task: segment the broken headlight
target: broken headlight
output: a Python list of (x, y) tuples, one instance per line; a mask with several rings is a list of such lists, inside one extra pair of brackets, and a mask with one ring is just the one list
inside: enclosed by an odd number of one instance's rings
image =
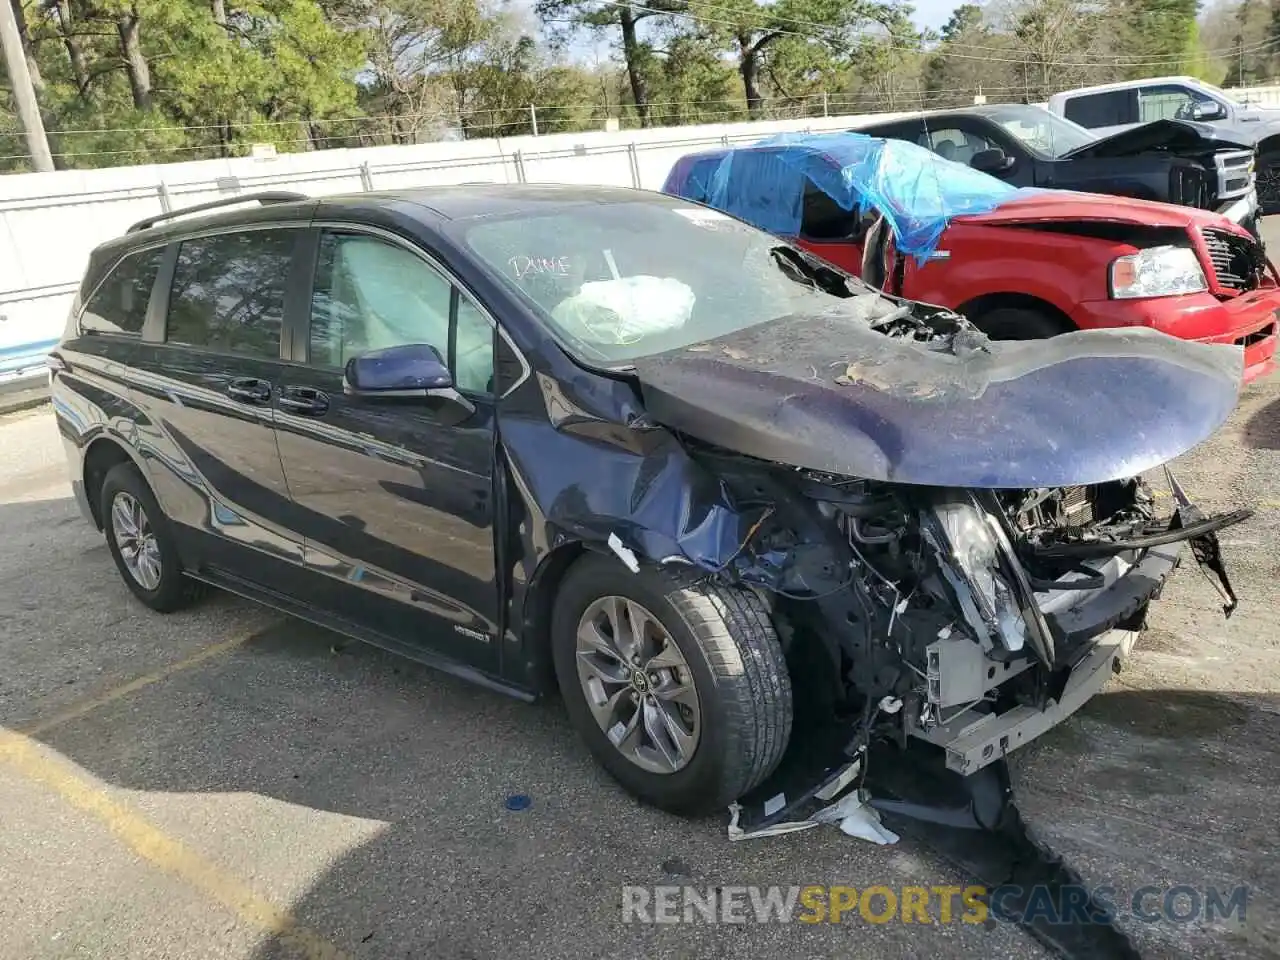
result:
[(1169, 296), (1207, 291), (1206, 277), (1195, 251), (1187, 247), (1166, 245), (1149, 248), (1134, 254), (1120, 257), (1113, 261), (1110, 268), (1110, 287), (1112, 299), (1122, 299)]
[(961, 494), (959, 498), (938, 502), (933, 509), (945, 542), (943, 549), (947, 551), (943, 571), (955, 589), (965, 616), (986, 648), (992, 646), (997, 638), (1006, 649), (1015, 652), (1023, 648), (1026, 636), (1026, 625), (1010, 582), (1000, 542), (995, 532), (998, 521), (969, 495)]

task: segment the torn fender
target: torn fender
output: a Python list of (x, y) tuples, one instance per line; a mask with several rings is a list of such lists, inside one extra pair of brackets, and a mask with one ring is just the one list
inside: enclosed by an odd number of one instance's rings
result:
[(508, 403), (499, 417), (503, 450), (523, 507), (526, 530), (526, 574), (557, 545), (572, 539), (605, 546), (613, 534), (629, 549), (655, 562), (676, 560), (715, 570), (734, 557), (749, 525), (733, 505), (721, 482), (696, 463), (668, 430), (647, 423), (631, 385), (584, 375), (570, 384), (539, 376), (521, 400), (544, 408), (521, 410), (522, 403)]

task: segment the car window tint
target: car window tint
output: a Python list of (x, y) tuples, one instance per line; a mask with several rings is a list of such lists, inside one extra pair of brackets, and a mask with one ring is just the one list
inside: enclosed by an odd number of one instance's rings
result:
[(487, 394), (493, 392), (494, 352), (494, 328), (485, 315), (465, 296), (460, 295), (458, 304), (455, 357), (450, 362), (457, 390)]
[(217, 351), (273, 359), (278, 358), (288, 273), (296, 234), (293, 230), (254, 230), (192, 239), (181, 242), (170, 295), (166, 331), (167, 342), (209, 348)]
[(322, 235), (311, 309), (310, 359), (314, 364), (342, 368), (348, 360), (367, 351), (408, 344), (429, 344), (447, 356), (451, 283), (406, 247), (361, 234), (326, 233)]
[(1087, 128), (1114, 126), (1137, 122), (1136, 91), (1130, 89), (1071, 97), (1066, 100), (1064, 114), (1067, 119)]
[(144, 325), (151, 295), (165, 250), (161, 247), (126, 256), (115, 268), (89, 299), (81, 318), (81, 330), (120, 334), (140, 334)]
[(352, 358), (368, 351), (409, 344), (429, 344), (447, 359), (458, 389), (482, 394), (492, 392), (494, 328), (487, 318), (466, 296), (459, 293), (456, 336), (450, 339), (452, 282), (408, 248), (383, 239), (354, 233), (326, 232), (322, 234), (311, 306), (310, 363), (340, 369)]

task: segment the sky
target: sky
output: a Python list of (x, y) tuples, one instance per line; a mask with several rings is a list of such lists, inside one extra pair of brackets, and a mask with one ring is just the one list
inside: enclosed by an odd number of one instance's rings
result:
[(961, 0), (914, 0), (915, 11), (912, 18), (916, 26), (921, 29), (928, 28), (939, 31), (950, 17), (952, 13), (960, 4)]

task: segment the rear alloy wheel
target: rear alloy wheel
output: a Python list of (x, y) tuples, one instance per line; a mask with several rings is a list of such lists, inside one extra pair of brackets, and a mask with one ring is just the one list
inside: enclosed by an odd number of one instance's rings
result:
[(775, 769), (788, 744), (792, 720), (792, 688), (778, 639), (762, 600), (752, 591), (675, 578), (650, 566), (633, 574), (612, 556), (587, 554), (570, 569), (560, 587), (553, 613), (552, 640), (556, 675), (571, 721), (597, 760), (632, 794), (662, 809), (681, 814), (700, 814), (722, 809), (758, 785)]
[(170, 526), (142, 475), (133, 463), (122, 463), (112, 468), (103, 480), (99, 510), (109, 550), (124, 581), (134, 595), (150, 608), (159, 612), (172, 612), (190, 605), (205, 593), (204, 585), (186, 577), (181, 567)]

